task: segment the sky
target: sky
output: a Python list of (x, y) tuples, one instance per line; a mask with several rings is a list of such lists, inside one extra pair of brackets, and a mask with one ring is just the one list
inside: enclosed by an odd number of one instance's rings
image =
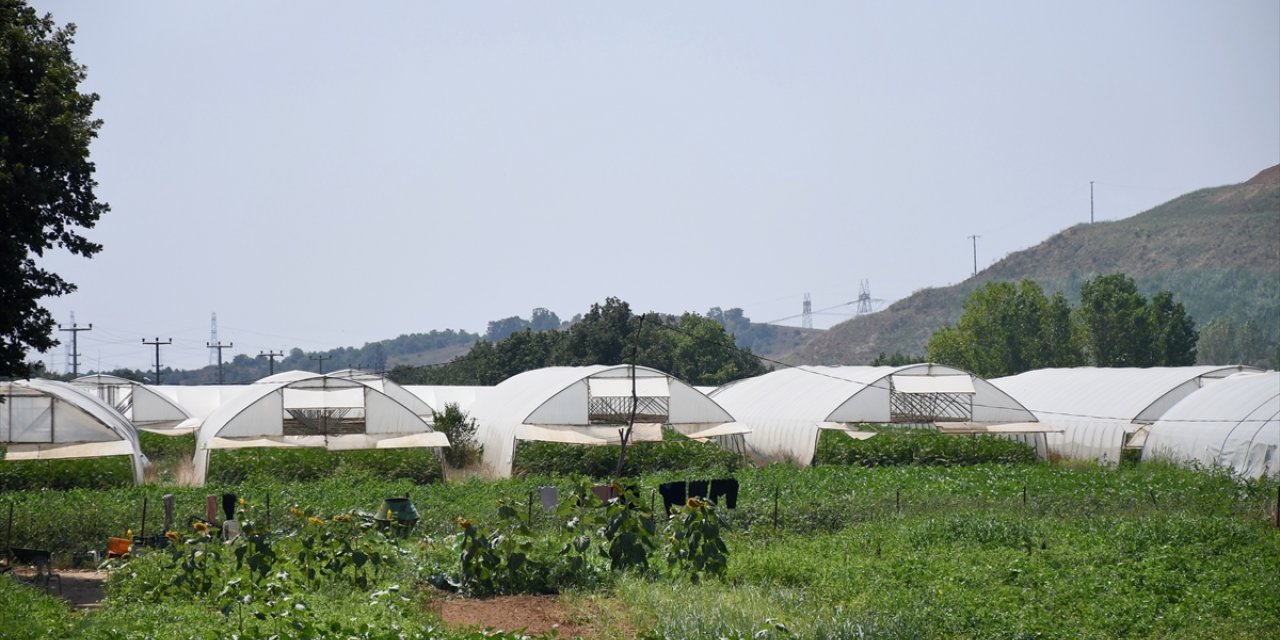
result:
[[(818, 310), (854, 301), (864, 280), (880, 308), (921, 288), (950, 285), (971, 276), (975, 251), (979, 269), (1090, 217), (1090, 182), (1096, 220), (1122, 219), (1199, 188), (1243, 182), (1280, 159), (1280, 4), (1273, 0), (1077, 2), (368, 2), (102, 2), (31, 0), (37, 10), (78, 26), (73, 56), (88, 69), (82, 88), (101, 95), (94, 114), (105, 122), (92, 148), (100, 198), (112, 208), (86, 235), (105, 249), (89, 260), (54, 251), (41, 263), (79, 286), (76, 293), (42, 301), (61, 325), (94, 325), (77, 336), (81, 369), (150, 368), (156, 352), (141, 340), (174, 339), (160, 352), (163, 367), (206, 366), (213, 312), (225, 358), (274, 350), (321, 350), (447, 328), (483, 333), (488, 321), (548, 308), (565, 320), (612, 296), (628, 301), (634, 312), (678, 312), (740, 307), (751, 320), (796, 325), (806, 292)], [(852, 306), (815, 315), (817, 328), (847, 320)], [(58, 371), (68, 370), (64, 346), (38, 356)]]

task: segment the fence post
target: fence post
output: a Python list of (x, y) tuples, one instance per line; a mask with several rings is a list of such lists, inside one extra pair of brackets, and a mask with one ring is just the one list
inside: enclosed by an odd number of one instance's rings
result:
[(895, 509), (897, 513), (901, 513), (901, 504), (900, 500), (901, 490), (900, 486), (896, 488), (895, 497)]
[(1278, 487), (1277, 492), (1276, 507), (1274, 517), (1274, 525), (1276, 528), (1280, 528), (1280, 487)]

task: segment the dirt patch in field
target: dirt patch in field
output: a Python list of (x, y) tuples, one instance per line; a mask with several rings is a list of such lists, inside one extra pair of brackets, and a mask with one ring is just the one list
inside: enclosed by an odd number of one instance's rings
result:
[(55, 572), (56, 578), (50, 579), (47, 585), (42, 581), (36, 581), (33, 570), (16, 568), (15, 573), (20, 580), (34, 588), (47, 589), (48, 593), (66, 600), (77, 609), (96, 609), (105, 597), (105, 584), (108, 574), (102, 571), (62, 570)]
[(561, 638), (592, 638), (596, 636), (597, 630), (587, 614), (570, 611), (553, 597), (527, 596), (505, 596), (483, 599), (454, 599), (433, 601), (429, 607), (437, 613), (448, 627), (514, 632), (547, 633), (555, 630)]

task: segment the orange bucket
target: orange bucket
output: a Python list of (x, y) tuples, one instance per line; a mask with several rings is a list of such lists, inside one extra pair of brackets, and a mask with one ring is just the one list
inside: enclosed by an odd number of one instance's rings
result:
[(127, 538), (109, 537), (108, 539), (107, 558), (124, 556), (129, 553), (131, 545), (131, 540)]

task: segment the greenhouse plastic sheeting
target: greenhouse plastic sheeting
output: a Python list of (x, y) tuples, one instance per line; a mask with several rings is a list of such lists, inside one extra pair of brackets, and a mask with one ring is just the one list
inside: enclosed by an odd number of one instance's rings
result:
[(1179, 462), (1194, 461), (1208, 467), (1227, 467), (1240, 476), (1253, 478), (1280, 475), (1280, 372), (1270, 371), (1263, 373), (1243, 373), (1231, 376), (1197, 391), (1172, 407), (1151, 427), (1144, 452), (1144, 458), (1163, 459)]
[(1130, 437), (1142, 426), (1155, 421), (1169, 408), (1198, 389), (1244, 368), (1235, 366), (1198, 366), (1192, 367), (1138, 368), (1097, 368), (1041, 369), (990, 381), (1031, 410), (1039, 421), (1064, 428), (1062, 432), (1046, 434), (1046, 441), (1051, 453), (1069, 459), (1089, 460), (1113, 464), (1119, 462), (1123, 448)]
[[(1037, 419), (1014, 399), (982, 379), (952, 367), (926, 363), (895, 367), (794, 367), (731, 383), (712, 392), (711, 397), (752, 431), (744, 437), (748, 446), (764, 458), (789, 460), (801, 465), (809, 465), (814, 457), (820, 423), (888, 423), (892, 416), (890, 385), (903, 385), (922, 393), (972, 393), (972, 420), (982, 422), (1032, 422)], [(923, 378), (941, 378), (941, 382), (929, 382)]]
[[(687, 424), (712, 425), (734, 422), (734, 418), (714, 401), (685, 383), (661, 371), (647, 367), (623, 365), (581, 367), (552, 367), (528, 371), (511, 377), (492, 388), (478, 391), (468, 413), (477, 423), (476, 439), (484, 446), (483, 463), (494, 477), (509, 477), (513, 469), (515, 444), (518, 439), (595, 444), (616, 443), (618, 427), (593, 425), (589, 422), (588, 405), (593, 392), (610, 395), (595, 397), (629, 397), (631, 393), (631, 375), (636, 375), (637, 395), (656, 394), (647, 397), (666, 397), (668, 401), (667, 424), (678, 429)], [(430, 393), (430, 389), (420, 391), (414, 389), (415, 393)]]

